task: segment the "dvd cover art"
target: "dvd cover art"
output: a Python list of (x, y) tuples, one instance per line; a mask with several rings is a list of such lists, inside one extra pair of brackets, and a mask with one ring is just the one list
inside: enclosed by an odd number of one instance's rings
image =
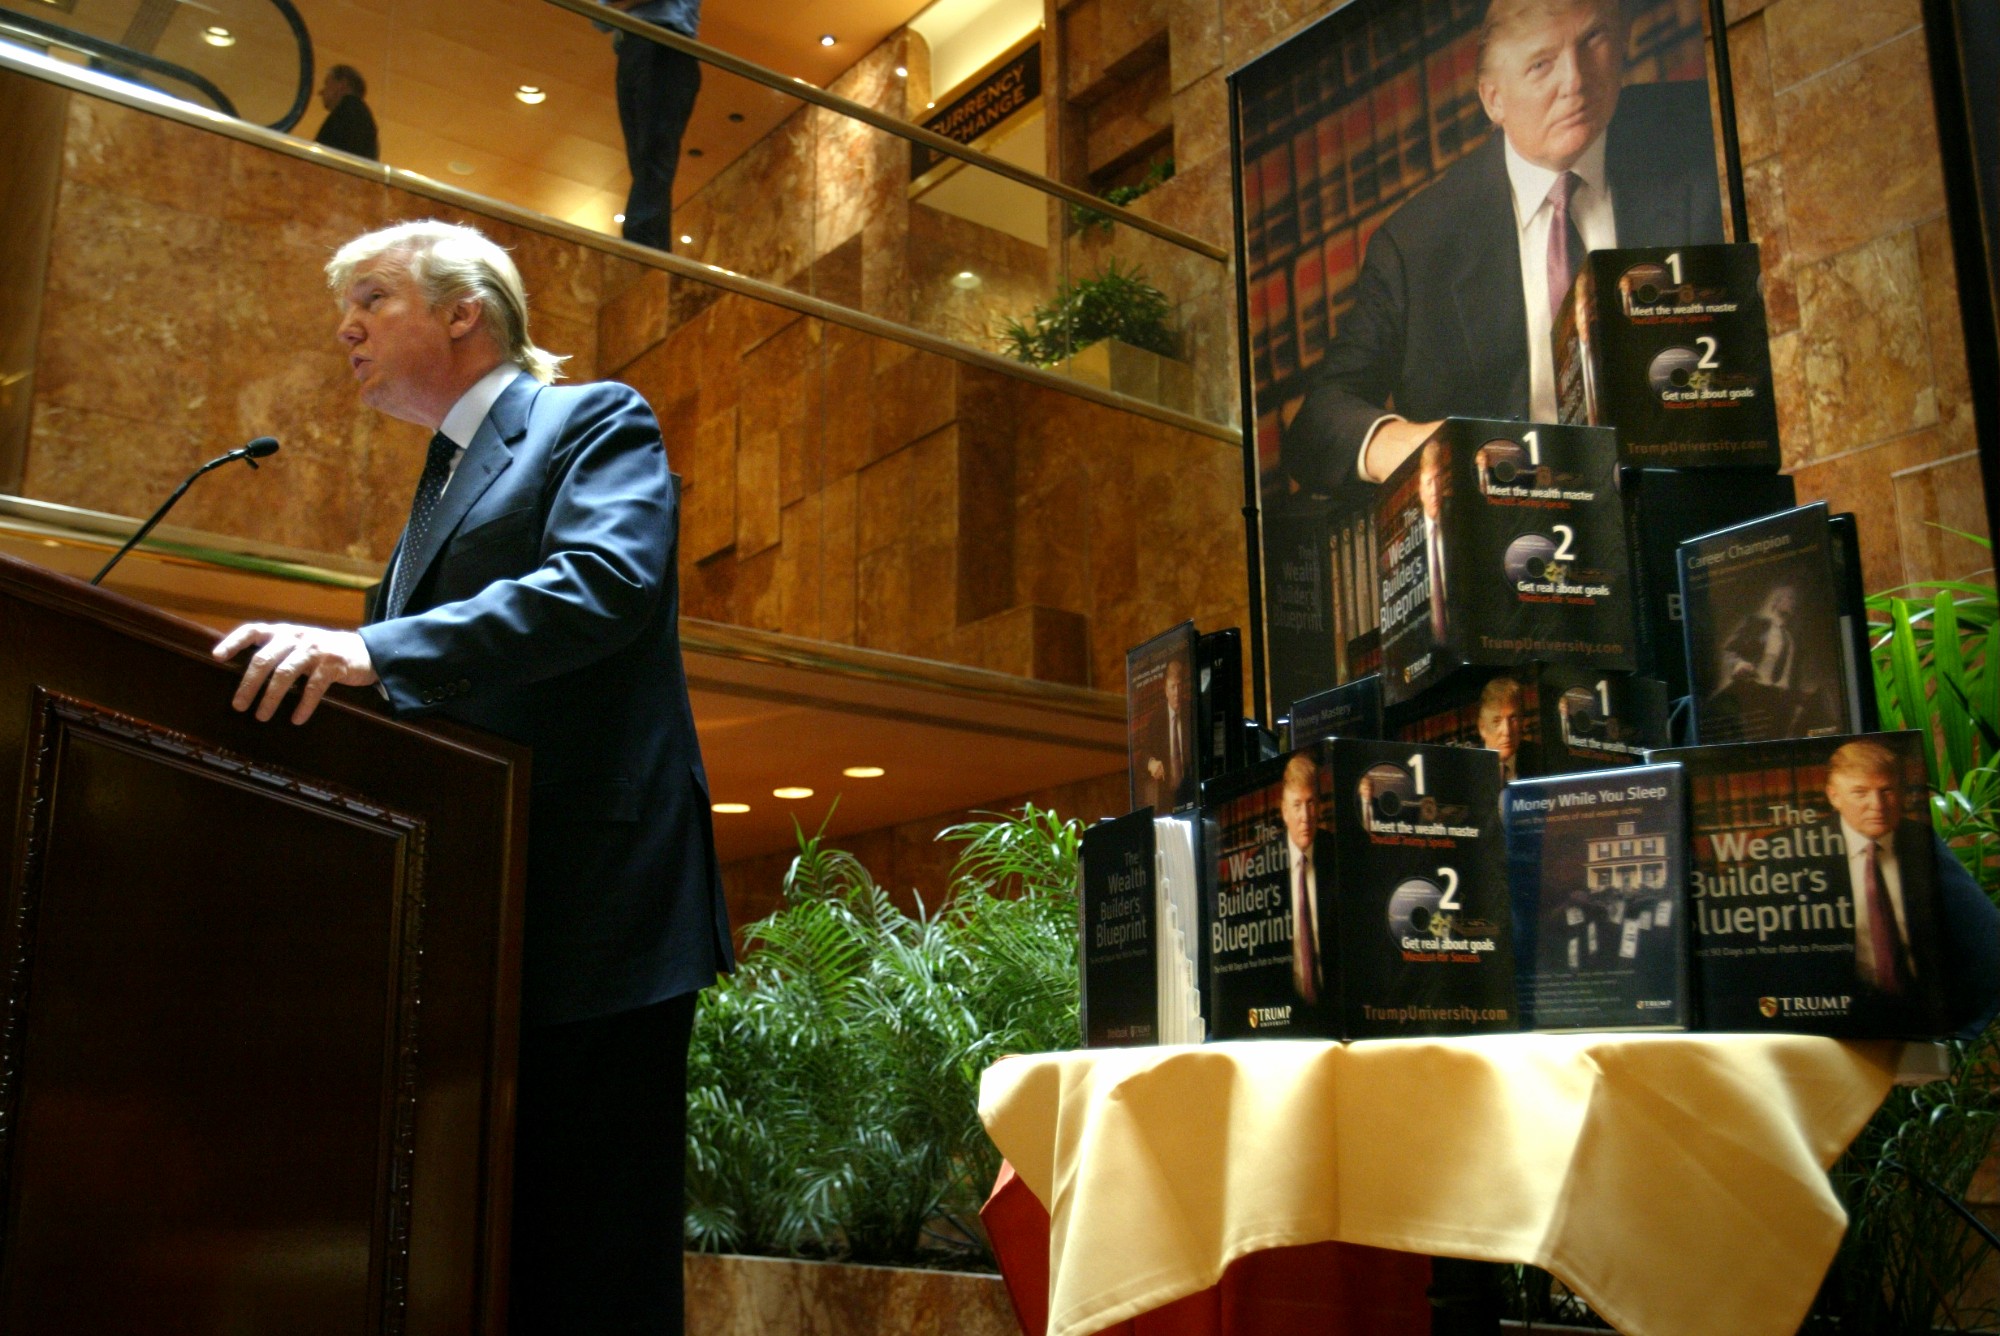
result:
[(1853, 586), (1841, 576), (1825, 503), (1815, 503), (1686, 541), (1678, 549), (1694, 739), (1702, 745), (1792, 737), (1812, 737), (1859, 731), (1866, 725), (1860, 698), (1873, 692), (1865, 655), (1856, 653), (1853, 633), (1865, 614), (1848, 606)]
[(1154, 816), (1148, 808), (1124, 817), (1100, 822), (1085, 830), (1081, 846), (1080, 929), (1080, 971), (1082, 1026), (1086, 1048), (1158, 1043), (1157, 968), (1158, 943), (1154, 920), (1156, 860)]
[(1681, 541), (1796, 507), (1794, 481), (1787, 475), (1748, 469), (1673, 469), (1621, 467), (1619, 478), (1625, 509), (1637, 615), (1639, 671), (1664, 682), (1670, 700), (1689, 694), (1677, 551)]
[(1522, 1024), (1535, 1029), (1685, 1029), (1691, 1022), (1685, 844), (1686, 812), (1681, 770), (1664, 763), (1511, 783), (1503, 795), (1509, 882), (1513, 908)]
[(1656, 681), (1633, 674), (1565, 665), (1532, 663), (1505, 669), (1464, 668), (1413, 701), (1389, 711), (1389, 735), (1410, 742), (1489, 749), (1496, 753), (1503, 781), (1637, 763), (1648, 749), (1667, 743), (1665, 688)]
[(1504, 665), (1538, 659), (1628, 670), (1635, 665), (1629, 565), (1616, 477), (1616, 434), (1604, 429), (1453, 418), (1445, 421), (1384, 485), (1377, 512), (1383, 691), (1389, 705), (1405, 702), (1465, 664)]
[(1559, 416), (1563, 422), (1616, 426), (1622, 462), (1650, 466), (1723, 466), (1776, 471), (1781, 461), (1757, 246), (1715, 244), (1593, 251), (1581, 267), (1552, 331)]
[(1654, 755), (1684, 766), (1690, 807), (1690, 896), (1703, 1028), (1715, 1030), (1798, 1031), (1850, 1038), (1931, 1038), (1947, 1032), (1935, 856), (1920, 738), (1914, 733), (1881, 733), (1672, 749)]
[(1161, 814), (1193, 806), (1198, 800), (1200, 774), (1198, 720), (1195, 696), (1197, 636), (1192, 622), (1183, 623), (1127, 652), (1127, 697), (1130, 801), (1133, 808), (1149, 807)]
[(1209, 948), (1213, 1033), (1225, 1038), (1305, 1036), (1348, 1039), (1400, 1035), (1486, 1032), (1515, 1028), (1511, 942), (1500, 856), (1497, 772), (1486, 753), (1332, 738), (1314, 743), (1220, 785), (1209, 810), (1218, 831)]

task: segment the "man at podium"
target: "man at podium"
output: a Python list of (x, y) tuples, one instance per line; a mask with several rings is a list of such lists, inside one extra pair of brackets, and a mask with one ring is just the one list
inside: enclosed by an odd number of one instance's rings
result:
[(305, 724), (330, 685), (376, 686), (399, 714), (437, 713), (532, 747), (535, 776), (530, 812), (511, 1284), (513, 1332), (680, 1332), (686, 1056), (697, 992), (733, 963), (707, 792), (677, 641), (677, 490), (653, 413), (637, 392), (617, 383), (553, 386), (561, 360), (530, 342), (523, 282), (506, 252), (469, 228), (426, 220), (368, 233), (340, 249), (326, 269), (341, 310), (337, 336), (365, 404), (434, 431), (407, 524), (359, 633), (284, 624), (246, 623), (215, 646), (221, 660), (255, 648), (232, 703), (269, 721), (296, 685), (292, 723)]

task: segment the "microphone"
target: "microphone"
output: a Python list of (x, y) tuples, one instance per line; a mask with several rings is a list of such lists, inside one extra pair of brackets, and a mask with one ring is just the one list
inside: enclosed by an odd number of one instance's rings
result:
[(246, 445), (209, 461), (190, 474), (158, 509), (140, 527), (89, 582), (92, 586), (99, 585), (123, 557), (137, 544), (145, 538), (187, 491), (196, 479), (213, 470), (239, 460), (254, 469), (258, 467), (256, 460), (274, 455), (280, 448), (280, 444), (274, 437), (264, 436), (250, 441)]

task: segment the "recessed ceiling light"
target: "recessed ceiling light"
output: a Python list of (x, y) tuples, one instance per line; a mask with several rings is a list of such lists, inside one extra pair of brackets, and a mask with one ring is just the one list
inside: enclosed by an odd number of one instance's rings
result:
[(895, 75), (900, 78), (906, 78), (908, 74), (907, 68), (903, 66), (899, 66), (895, 68)]
[(833, 47), (836, 43), (836, 39), (834, 35), (830, 34), (823, 34), (819, 39), (819, 44), (823, 47)]
[(961, 290), (970, 290), (978, 288), (982, 281), (974, 271), (960, 271), (950, 281), (953, 286)]
[(711, 804), (712, 812), (725, 815), (742, 814), (748, 813), (751, 809), (748, 804), (739, 802), (715, 802)]
[(613, 221), (617, 223), (622, 224), (625, 220), (626, 215), (621, 212), (619, 213), (615, 213)]
[(883, 767), (877, 766), (852, 766), (844, 769), (842, 773), (845, 777), (860, 779), (869, 779), (882, 777), (886, 773)]
[(203, 40), (212, 46), (221, 47), (227, 47), (233, 45), (236, 41), (236, 37), (226, 27), (218, 26), (209, 26), (204, 29), (202, 33)]
[(546, 98), (547, 94), (541, 87), (530, 85), (522, 85), (517, 88), (515, 95), (517, 99), (526, 104), (533, 105), (542, 103)]
[(699, 158), (704, 156), (704, 150), (697, 147), (687, 149), (687, 156), (694, 158)]
[(732, 112), (727, 114), (727, 120), (732, 123), (741, 123), (745, 120), (745, 116), (739, 112)]
[(931, 109), (935, 107), (936, 104), (934, 100), (932, 101), (928, 101), (926, 105), (927, 109)]
[(773, 796), (785, 800), (802, 800), (813, 796), (814, 790), (808, 787), (798, 786), (790, 786), (773, 789)]
[(448, 162), (447, 167), (450, 172), (461, 176), (473, 174), (475, 169), (472, 163), (455, 160)]
[(684, 245), (689, 245), (693, 244), (693, 239), (691, 235), (683, 234), (679, 238), (679, 242)]

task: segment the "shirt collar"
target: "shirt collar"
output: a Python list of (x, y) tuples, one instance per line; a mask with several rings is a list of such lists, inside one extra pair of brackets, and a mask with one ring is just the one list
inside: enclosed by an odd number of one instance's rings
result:
[[(1511, 186), (1518, 230), (1524, 231), (1545, 203), (1558, 175), (1555, 171), (1533, 164), (1520, 155), (1502, 130), (1504, 158)], [(1606, 189), (1606, 134), (1601, 132), (1569, 169), (1581, 178), (1582, 187), (1602, 192)]]
[(1841, 830), (1844, 844), (1850, 858), (1857, 856), (1871, 843), (1877, 846), (1879, 852), (1888, 853), (1893, 852), (1893, 846), (1890, 842), (1893, 832), (1878, 839), (1872, 840), (1857, 830), (1842, 817)]
[(519, 366), (511, 362), (504, 362), (490, 371), (465, 392), (447, 414), (438, 431), (462, 449), (468, 447), (499, 397), (515, 378), (524, 373)]

